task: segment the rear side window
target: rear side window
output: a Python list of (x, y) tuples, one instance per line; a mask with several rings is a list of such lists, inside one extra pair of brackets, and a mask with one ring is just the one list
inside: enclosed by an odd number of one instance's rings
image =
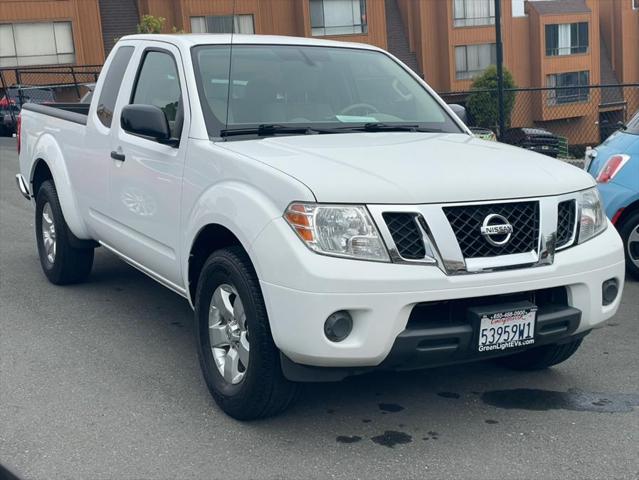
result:
[(179, 138), (181, 132), (183, 120), (183, 112), (181, 102), (181, 92), (176, 63), (170, 54), (160, 51), (151, 50), (145, 55), (142, 66), (139, 72), (131, 103), (157, 106), (165, 113), (171, 129), (171, 133), (174, 138)]
[(96, 112), (99, 119), (104, 126), (110, 127), (112, 122), (115, 105), (124, 75), (134, 50), (133, 46), (123, 46), (118, 49), (112, 62), (107, 72), (100, 96)]

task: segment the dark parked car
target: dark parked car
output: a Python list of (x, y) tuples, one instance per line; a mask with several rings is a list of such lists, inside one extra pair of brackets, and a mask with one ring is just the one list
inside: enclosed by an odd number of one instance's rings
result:
[(5, 93), (0, 99), (0, 136), (7, 136), (13, 134), (16, 130), (16, 124), (17, 118), (23, 103), (51, 103), (55, 101), (54, 91), (48, 88), (18, 87), (11, 87), (6, 89)]
[(0, 96), (0, 136), (10, 136), (15, 130), (15, 125), (14, 120), (19, 113), (19, 108), (14, 99), (6, 95)]
[(501, 140), (502, 142), (517, 146), (556, 158), (557, 158), (560, 152), (560, 138), (552, 133), (546, 130), (538, 128), (533, 128), (524, 127), (520, 128), (511, 128), (506, 131)]

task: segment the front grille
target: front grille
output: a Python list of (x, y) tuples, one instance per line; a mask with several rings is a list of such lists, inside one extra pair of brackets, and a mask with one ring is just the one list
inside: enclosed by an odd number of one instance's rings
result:
[[(512, 254), (524, 253), (537, 250), (539, 234), (539, 206), (537, 201), (524, 202), (456, 206), (442, 208), (454, 232), (464, 257), (469, 258), (489, 257)], [(505, 245), (497, 246), (490, 244), (481, 233), (481, 227), (484, 220), (489, 214), (497, 214), (506, 218), (513, 228), (513, 232), (510, 239)]]
[(568, 246), (569, 242), (572, 240), (576, 218), (576, 205), (575, 200), (569, 200), (558, 203), (557, 242), (557, 248)]
[(382, 215), (395, 243), (399, 254), (403, 258), (409, 260), (418, 260), (425, 258), (425, 248), (420, 230), (416, 222), (416, 214), (412, 213), (394, 212), (387, 212)]

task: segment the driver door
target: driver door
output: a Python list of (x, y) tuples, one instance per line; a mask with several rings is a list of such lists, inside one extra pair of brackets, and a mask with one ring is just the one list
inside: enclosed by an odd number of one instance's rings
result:
[(184, 163), (186, 153), (190, 114), (185, 88), (186, 84), (179, 49), (163, 43), (148, 42), (142, 52), (135, 80), (127, 101), (121, 103), (116, 114), (120, 117), (122, 109), (126, 104), (140, 104), (157, 106), (166, 114), (171, 130), (171, 136), (180, 142), (175, 145), (162, 144), (153, 139), (128, 133), (122, 129), (119, 122), (113, 137), (111, 157), (110, 214), (118, 231), (118, 235), (114, 235), (112, 247), (121, 254), (139, 264), (150, 274), (168, 286), (180, 292), (184, 290), (179, 259), (180, 206)]

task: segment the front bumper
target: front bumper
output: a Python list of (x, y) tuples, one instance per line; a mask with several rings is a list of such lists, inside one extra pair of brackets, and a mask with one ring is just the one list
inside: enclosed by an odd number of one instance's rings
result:
[[(391, 264), (333, 258), (313, 253), (302, 244), (283, 219), (277, 219), (267, 226), (254, 243), (251, 249), (267, 308), (274, 341), (285, 357), (296, 364), (327, 367), (375, 367), (385, 361), (398, 341), (405, 342), (408, 320), (415, 306), (427, 302), (484, 297), (564, 287), (567, 293), (567, 306), (582, 313), (574, 327), (551, 339), (555, 342), (576, 335), (581, 335), (600, 326), (615, 313), (619, 305), (624, 276), (624, 261), (621, 241), (615, 229), (611, 228), (588, 242), (556, 253), (553, 265), (456, 276), (448, 276), (434, 266)], [(353, 318), (353, 331), (343, 342), (333, 343), (325, 337), (323, 328), (326, 317), (339, 310), (348, 310)], [(615, 277), (620, 284), (620, 292), (612, 305), (602, 306), (602, 282)], [(453, 353), (444, 358), (430, 359), (435, 365), (459, 361)]]
[[(476, 326), (462, 316), (458, 320), (411, 325), (410, 319), (405, 330), (398, 335), (389, 354), (380, 365), (373, 367), (321, 367), (298, 364), (281, 354), (281, 362), (283, 371), (288, 380), (304, 382), (315, 382), (338, 381), (346, 377), (367, 373), (373, 370), (412, 370), (488, 359), (511, 354), (526, 350), (530, 346), (522, 346), (500, 350), (479, 352), (477, 347), (478, 333)], [(591, 330), (575, 334), (581, 319), (581, 312), (573, 307), (554, 305), (546, 305), (539, 308), (536, 320), (535, 347), (550, 344), (560, 344), (573, 341), (587, 335)], [(504, 309), (509, 309), (508, 304), (504, 304)]]

